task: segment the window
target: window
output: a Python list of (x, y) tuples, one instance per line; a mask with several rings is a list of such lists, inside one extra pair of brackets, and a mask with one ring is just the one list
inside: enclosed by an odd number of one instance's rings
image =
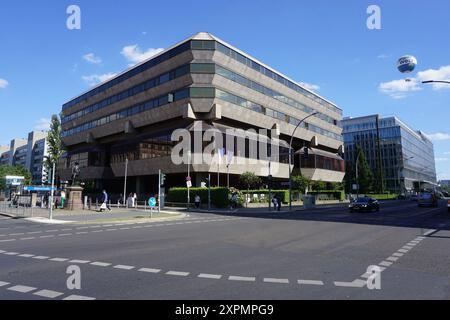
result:
[(194, 64), (196, 63), (190, 65), (191, 74), (192, 73), (199, 73), (214, 74), (215, 72), (215, 64), (206, 64), (208, 63), (202, 64)]
[(197, 87), (193, 87), (195, 88), (190, 88), (190, 97), (195, 98), (214, 98), (215, 96), (215, 88), (211, 88), (207, 87), (203, 88)]

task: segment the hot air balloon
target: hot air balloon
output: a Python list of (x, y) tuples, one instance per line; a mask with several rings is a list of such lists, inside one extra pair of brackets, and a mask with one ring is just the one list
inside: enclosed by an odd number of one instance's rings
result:
[(398, 60), (397, 65), (398, 70), (402, 73), (409, 73), (413, 72), (417, 65), (417, 59), (413, 56), (409, 55), (405, 55)]

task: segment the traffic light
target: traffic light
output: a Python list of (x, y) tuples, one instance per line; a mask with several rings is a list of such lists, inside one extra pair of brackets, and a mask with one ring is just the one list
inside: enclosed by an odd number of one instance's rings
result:
[(161, 173), (160, 180), (160, 185), (163, 186), (165, 185), (166, 175), (167, 174)]

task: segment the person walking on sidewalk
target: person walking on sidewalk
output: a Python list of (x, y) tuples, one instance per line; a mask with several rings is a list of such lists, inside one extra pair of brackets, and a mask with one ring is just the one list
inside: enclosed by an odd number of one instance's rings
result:
[(200, 208), (201, 200), (200, 196), (197, 194), (195, 197), (195, 205), (196, 209), (199, 209)]
[(110, 208), (108, 203), (109, 199), (106, 190), (103, 190), (101, 202), (102, 202), (101, 207), (100, 206), (99, 212), (102, 212), (107, 209), (110, 211), (111, 211), (111, 208)]

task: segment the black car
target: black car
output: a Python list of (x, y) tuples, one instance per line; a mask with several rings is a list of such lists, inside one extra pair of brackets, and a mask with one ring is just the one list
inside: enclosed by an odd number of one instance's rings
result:
[(365, 198), (359, 198), (349, 205), (349, 209), (351, 213), (354, 212), (362, 212), (367, 211), (365, 212), (370, 212), (374, 211), (379, 212), (380, 208), (379, 203), (377, 200), (372, 198), (367, 197)]

